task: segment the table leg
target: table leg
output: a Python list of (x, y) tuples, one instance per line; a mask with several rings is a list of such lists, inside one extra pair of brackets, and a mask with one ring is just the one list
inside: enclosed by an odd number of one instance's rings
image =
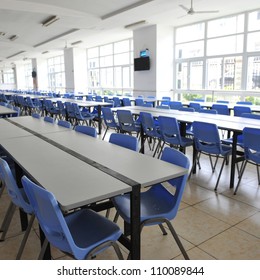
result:
[(98, 134), (100, 135), (101, 134), (102, 126), (101, 110), (101, 105), (98, 105)]
[(140, 185), (136, 186), (134, 186), (131, 193), (131, 243), (131, 259), (133, 260), (137, 260), (141, 258), (140, 249), (141, 242), (140, 239)]
[(230, 179), (230, 188), (233, 188), (234, 186), (235, 172), (236, 158), (237, 148), (236, 150), (237, 146), (237, 137), (239, 133), (238, 133), (234, 131), (233, 135), (232, 150), (231, 168)]

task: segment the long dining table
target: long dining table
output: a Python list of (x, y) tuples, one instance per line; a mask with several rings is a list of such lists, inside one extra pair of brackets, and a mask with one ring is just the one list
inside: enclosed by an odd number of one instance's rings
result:
[(184, 135), (186, 131), (186, 124), (192, 124), (193, 121), (198, 121), (214, 123), (220, 129), (232, 132), (232, 136), (233, 140), (232, 145), (232, 155), (230, 173), (230, 188), (233, 188), (235, 181), (236, 163), (244, 159), (241, 157), (237, 157), (237, 138), (239, 134), (242, 134), (242, 132), (245, 127), (249, 127), (256, 128), (260, 129), (260, 121), (256, 119), (245, 118), (241, 117), (230, 116), (226, 116), (218, 114), (209, 114), (205, 113), (191, 112), (175, 110), (167, 109), (153, 108), (138, 106), (128, 106), (130, 107), (118, 108), (113, 108), (114, 113), (119, 109), (129, 110), (135, 115), (139, 116), (141, 112), (147, 112), (151, 113), (153, 117), (166, 116), (175, 118), (180, 122), (181, 126), (181, 133)]
[(42, 119), (36, 119), (29, 116), (6, 119), (0, 123), (1, 128), (5, 127), (6, 131), (17, 131), (17, 137), (10, 133), (10, 137), (0, 138), (0, 145), (15, 162), (19, 173), (18, 181), (24, 173), (31, 177), (34, 181), (48, 190), (53, 192), (63, 211), (67, 211), (84, 206), (90, 206), (96, 203), (100, 204), (114, 196), (129, 192), (131, 196), (131, 222), (130, 229), (131, 239), (123, 236), (119, 239), (131, 252), (132, 259), (140, 259), (140, 189), (186, 174), (188, 170), (148, 156), (121, 147), (74, 131), (57, 125), (46, 122)]

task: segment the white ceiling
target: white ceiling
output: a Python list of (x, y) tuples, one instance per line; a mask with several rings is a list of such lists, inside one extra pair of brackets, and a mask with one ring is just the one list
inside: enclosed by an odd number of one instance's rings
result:
[[(4, 32), (5, 35), (0, 36), (0, 66), (9, 65), (13, 62), (22, 61), (28, 58), (51, 55), (53, 56), (54, 52), (61, 51), (65, 46), (72, 47), (71, 43), (78, 41), (83, 41), (76, 46), (85, 48), (131, 37), (132, 35), (132, 29), (127, 29), (123, 27), (136, 22), (145, 20), (147, 24), (163, 24), (173, 26), (178, 26), (211, 18), (220, 17), (226, 15), (260, 8), (260, 4), (259, 0), (194, 0), (194, 9), (198, 11), (205, 10), (219, 10), (219, 13), (207, 13), (188, 15), (179, 5), (190, 7), (190, 0), (80, 0), (29, 0), (25, 1), (21, 0), (0, 0), (0, 32)], [(41, 22), (54, 15), (58, 15), (59, 20), (47, 27), (42, 27)], [(19, 37), (15, 40), (11, 42), (9, 38), (14, 35)], [(47, 55), (41, 53), (48, 51)]]

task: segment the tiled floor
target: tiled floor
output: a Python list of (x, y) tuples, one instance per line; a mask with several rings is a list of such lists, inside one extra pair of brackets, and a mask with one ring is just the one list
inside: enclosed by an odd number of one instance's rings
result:
[[(202, 156), (201, 161), (202, 169), (192, 176), (187, 185), (177, 217), (172, 223), (191, 259), (196, 260), (210, 260), (214, 259), (223, 260), (260, 260), (260, 188), (258, 185), (256, 171), (255, 167), (248, 165), (239, 189), (237, 195), (233, 195), (233, 190), (229, 189), (229, 166), (225, 166), (220, 182), (217, 193), (213, 191), (216, 180), (217, 174), (212, 174), (209, 164), (208, 158)], [(142, 233), (141, 248), (142, 259), (184, 259), (170, 234), (163, 236), (158, 226), (144, 228)], [(19, 226), (19, 217), (17, 212), (12, 222), (6, 240), (0, 243), (0, 259), (15, 259), (15, 258), (22, 236)], [(30, 233), (29, 241), (26, 247), (22, 259), (36, 259), (40, 248), (37, 222), (35, 222), (34, 231)], [(0, 200), (0, 221), (1, 223), (9, 200), (5, 192)], [(99, 255), (96, 259), (117, 259), (114, 253), (111, 249)], [(52, 255), (53, 259), (68, 259), (60, 252), (52, 248)], [(186, 154), (191, 160), (191, 149), (189, 149)], [(125, 258), (128, 252), (122, 247)], [(119, 224), (122, 225), (122, 220), (119, 220)]]

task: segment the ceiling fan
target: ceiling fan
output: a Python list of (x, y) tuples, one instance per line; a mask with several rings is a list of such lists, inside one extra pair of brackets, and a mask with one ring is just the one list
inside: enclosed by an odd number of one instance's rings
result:
[(180, 7), (186, 11), (188, 15), (190, 15), (202, 13), (216, 13), (220, 12), (217, 10), (199, 11), (195, 11), (193, 7), (193, 0), (191, 0), (191, 4), (190, 8), (188, 8), (183, 5), (179, 5)]

